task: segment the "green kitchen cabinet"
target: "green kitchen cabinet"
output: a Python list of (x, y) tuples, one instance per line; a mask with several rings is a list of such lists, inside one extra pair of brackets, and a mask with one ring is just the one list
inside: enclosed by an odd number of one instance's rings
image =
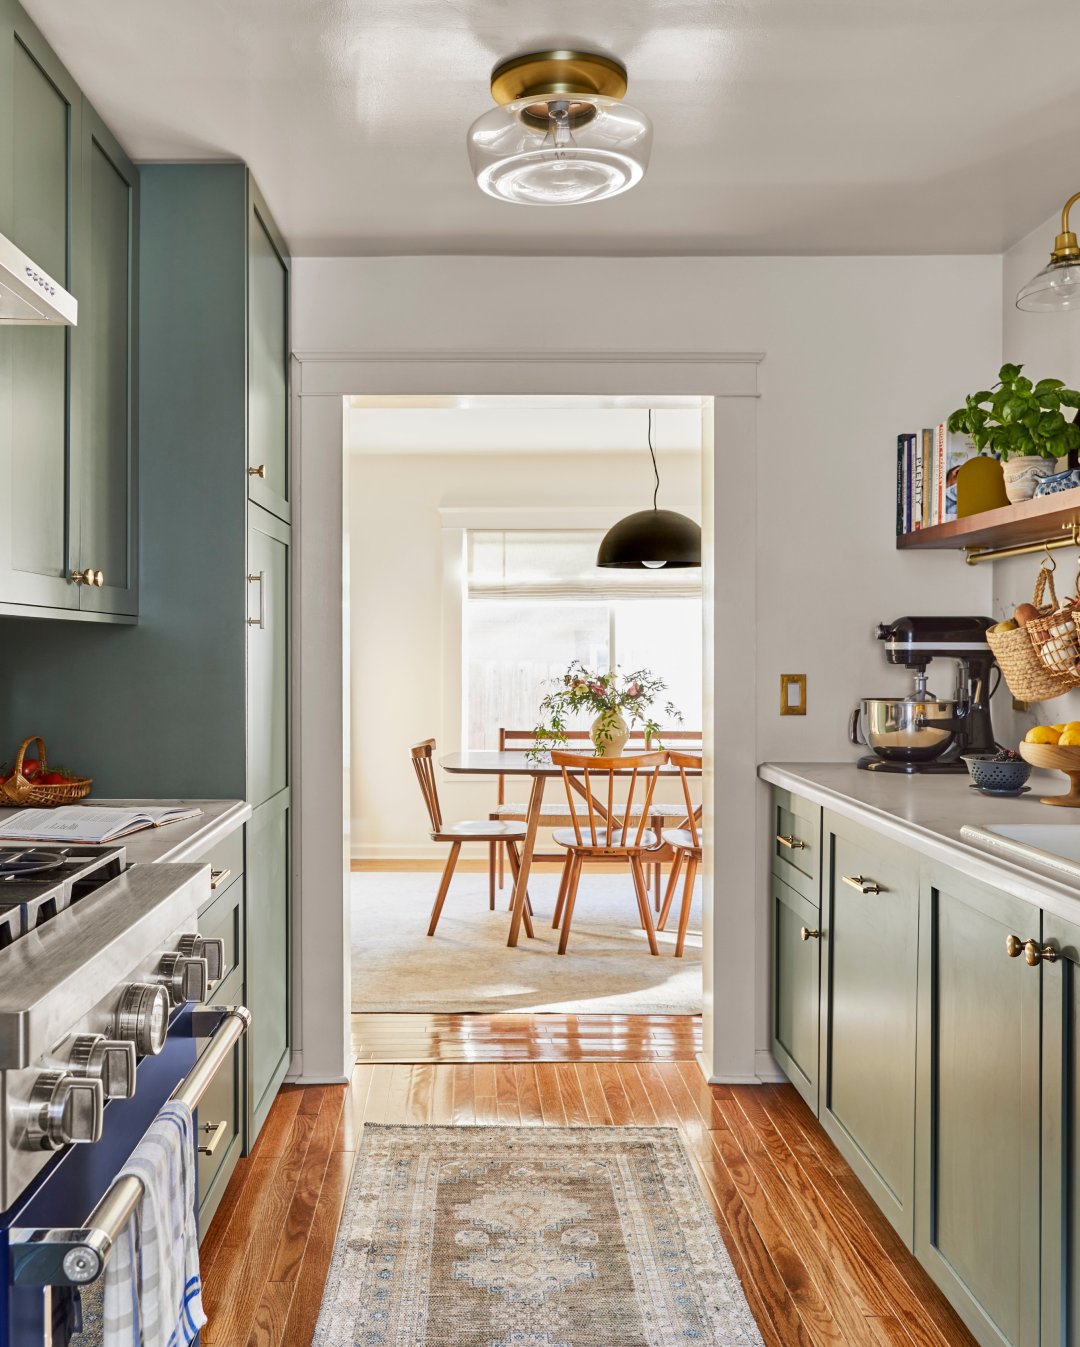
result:
[(821, 920), (823, 964), (821, 1122), (893, 1225), (910, 1246), (914, 1220), (916, 1021), (918, 998), (919, 882), (917, 862), (909, 851), (826, 810), (824, 817), (824, 864)]
[(0, 419), (0, 477), (10, 488), (0, 495), (0, 615), (78, 618), (96, 622), (131, 622), (137, 613), (136, 426), (138, 173), (31, 21), (16, 4), (5, 3), (0, 9), (0, 230), (74, 294), (79, 304), (78, 327), (17, 326), (0, 329), (0, 400), (11, 412)]
[(1041, 1236), (1041, 1347), (1076, 1347), (1080, 1342), (1080, 984), (1080, 926), (1044, 912), (1041, 945), (1048, 957), (1040, 957), (1043, 1025)]
[(290, 792), (286, 790), (255, 808), (247, 829), (246, 881), (247, 885), (247, 994), (253, 1022), (248, 1037), (248, 1109), (255, 1134), (262, 1126), (289, 1065), (290, 1027), (290, 1003), (288, 965), (289, 938)]
[(820, 899), (820, 878), (822, 811), (820, 807), (782, 788), (773, 787), (770, 798), (770, 851), (772, 871), (791, 888), (816, 905)]
[(288, 384), (289, 332), (289, 262), (284, 242), (260, 193), (252, 182), (249, 189), (248, 214), (248, 448), (249, 491), (252, 501), (288, 522), (290, 518), (289, 419)]
[(791, 1081), (816, 1115), (818, 1111), (818, 1078), (820, 1031), (820, 915), (818, 907), (793, 889), (778, 875), (771, 876), (772, 967), (772, 1053)]
[(248, 746), (247, 799), (255, 807), (284, 791), (288, 780), (289, 646), (289, 527), (253, 504), (249, 512), (248, 553), (248, 580), (249, 590), (247, 699)]
[(916, 1103), (917, 1173), (916, 1254), (981, 1343), (1028, 1347), (1040, 1345), (1040, 1057), (1041, 969), (1029, 966), (1020, 951), (1021, 941), (1040, 939), (1038, 908), (941, 867), (924, 866), (920, 916), (919, 1072)]

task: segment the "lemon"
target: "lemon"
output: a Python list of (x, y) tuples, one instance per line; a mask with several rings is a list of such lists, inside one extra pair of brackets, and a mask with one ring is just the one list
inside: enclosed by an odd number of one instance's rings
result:
[(1034, 744), (1058, 744), (1062, 732), (1051, 726), (1038, 725), (1032, 728), (1025, 736), (1024, 742)]
[(1051, 727), (1060, 733), (1065, 731), (1071, 725), (1077, 724), (1077, 722), (1070, 722), (1066, 723), (1056, 723)]
[(1080, 746), (1080, 722), (1070, 722), (1062, 733), (1058, 742), (1063, 746)]

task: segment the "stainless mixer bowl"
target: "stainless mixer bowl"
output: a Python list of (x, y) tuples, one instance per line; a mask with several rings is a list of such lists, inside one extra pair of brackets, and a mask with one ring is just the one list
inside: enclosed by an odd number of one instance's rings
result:
[(962, 717), (956, 701), (864, 698), (852, 718), (852, 740), (858, 743), (857, 731), (861, 731), (861, 740), (882, 760), (900, 763), (917, 763), (933, 761), (941, 756), (953, 745)]

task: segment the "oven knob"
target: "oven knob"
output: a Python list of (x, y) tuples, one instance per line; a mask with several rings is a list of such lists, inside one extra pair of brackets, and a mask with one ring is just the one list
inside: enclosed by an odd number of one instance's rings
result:
[(99, 1034), (77, 1036), (70, 1052), (70, 1070), (76, 1075), (101, 1081), (105, 1098), (131, 1098), (135, 1095), (137, 1057), (134, 1043), (127, 1040), (109, 1040)]
[(168, 992), (161, 984), (130, 984), (122, 994), (116, 1017), (116, 1038), (133, 1042), (139, 1055), (158, 1055), (164, 1046), (168, 1027), (170, 1009)]
[(35, 1149), (54, 1150), (69, 1144), (97, 1142), (102, 1132), (104, 1099), (101, 1081), (80, 1078), (65, 1072), (48, 1072), (38, 1076), (31, 1092), (27, 1123), (27, 1140)]
[(178, 945), (179, 952), (186, 956), (206, 959), (208, 970), (208, 977), (211, 984), (216, 984), (223, 976), (225, 960), (225, 943), (223, 938), (204, 938), (196, 933), (182, 935)]
[(189, 1001), (203, 1002), (206, 998), (209, 988), (208, 964), (206, 958), (189, 956), (181, 953), (170, 953), (163, 956), (160, 967), (163, 981), (174, 1004), (179, 1005)]

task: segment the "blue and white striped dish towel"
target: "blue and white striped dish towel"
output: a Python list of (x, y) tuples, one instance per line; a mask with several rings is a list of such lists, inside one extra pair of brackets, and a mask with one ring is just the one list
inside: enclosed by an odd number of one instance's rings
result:
[(103, 1347), (187, 1347), (207, 1320), (202, 1306), (195, 1208), (195, 1133), (191, 1108), (174, 1100), (164, 1106), (120, 1172), (141, 1179), (145, 1194), (105, 1266)]

